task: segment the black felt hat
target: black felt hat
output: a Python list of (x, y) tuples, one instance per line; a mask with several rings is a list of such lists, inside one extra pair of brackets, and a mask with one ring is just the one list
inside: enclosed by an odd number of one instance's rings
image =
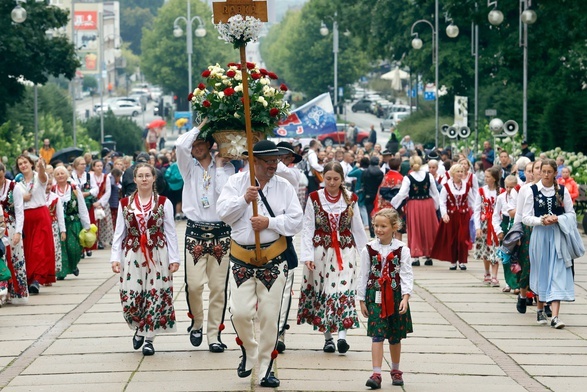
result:
[(298, 163), (302, 160), (302, 156), (294, 152), (294, 148), (292, 144), (284, 141), (277, 144), (277, 148), (285, 153), (284, 155), (291, 154), (289, 153), (293, 154), (294, 158), (293, 164), (294, 163)]
[[(253, 156), (282, 156), (290, 153), (283, 150), (278, 149), (274, 142), (267, 140), (262, 140), (258, 142), (253, 146)], [(243, 153), (244, 156), (248, 156), (248, 152), (246, 149)]]

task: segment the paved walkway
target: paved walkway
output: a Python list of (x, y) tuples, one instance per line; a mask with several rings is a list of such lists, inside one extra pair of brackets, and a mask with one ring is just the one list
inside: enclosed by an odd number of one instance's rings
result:
[[(176, 275), (176, 302), (178, 333), (159, 336), (154, 344), (157, 351), (154, 357), (144, 357), (131, 346), (132, 332), (123, 321), (118, 296), (117, 279), (110, 271), (108, 251), (98, 251), (80, 263), (80, 277), (72, 277), (45, 289), (26, 306), (7, 305), (0, 309), (0, 389), (7, 392), (32, 391), (239, 391), (266, 390), (255, 384), (256, 377), (240, 380), (236, 374), (240, 352), (234, 340), (235, 336), (229, 322), (223, 338), (230, 348), (223, 354), (208, 353), (205, 343), (199, 348), (191, 347), (186, 329), (188, 325), (187, 310), (183, 288), (183, 272)], [(576, 261), (576, 303), (562, 305), (562, 318), (568, 326), (563, 331), (536, 324), (534, 307), (529, 307), (526, 315), (516, 313), (514, 296), (483, 285), (481, 262), (471, 262), (467, 271), (449, 271), (446, 263), (437, 262), (433, 267), (415, 267), (415, 294), (410, 301), (415, 331), (403, 344), (401, 368), (404, 372), (405, 391), (508, 391), (581, 391), (587, 383), (587, 278), (586, 257)], [(363, 319), (361, 328), (350, 332), (348, 338), (351, 348), (346, 355), (322, 353), (323, 338), (305, 326), (295, 326), (296, 300), (289, 319), (291, 327), (286, 340), (288, 350), (277, 359), (277, 371), (282, 391), (366, 391), (364, 384), (371, 372), (370, 340), (366, 335)], [(385, 373), (383, 389), (400, 391), (401, 387), (392, 387), (389, 376)], [(296, 299), (302, 270), (296, 270)], [(185, 226), (183, 222), (178, 225), (178, 233), (182, 239)], [(389, 356), (386, 352), (385, 372), (389, 371)]]

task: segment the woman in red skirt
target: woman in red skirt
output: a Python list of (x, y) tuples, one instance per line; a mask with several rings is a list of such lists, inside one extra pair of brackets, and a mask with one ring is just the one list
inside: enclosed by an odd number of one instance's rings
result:
[(476, 193), (472, 191), (470, 182), (462, 181), (466, 174), (464, 167), (460, 164), (455, 164), (450, 169), (450, 178), (443, 186), (440, 193), (440, 208), (442, 220), (433, 247), (431, 257), (443, 261), (447, 261), (451, 262), (450, 270), (456, 270), (458, 265), (461, 270), (466, 270), (466, 266), (469, 248), (471, 244), (471, 240), (469, 230), (469, 222), (472, 216), (476, 199)]
[[(17, 168), (23, 176), (23, 180), (16, 185), (22, 188), (24, 204), (24, 221), (22, 237), (26, 265), (27, 279), (30, 294), (39, 294), (39, 286), (55, 282), (55, 251), (53, 238), (51, 218), (46, 203), (46, 187), (48, 178), (45, 172), (45, 164), (42, 158), (38, 160), (36, 165), (37, 173), (33, 169), (34, 164), (30, 157), (22, 155), (17, 158)], [(21, 239), (17, 238), (15, 243)], [(20, 236), (21, 232), (15, 235)]]
[(407, 203), (405, 207), (406, 223), (408, 235), (408, 242), (411, 253), (412, 261), (412, 266), (420, 266), (419, 257), (426, 257), (424, 265), (431, 266), (433, 263), (430, 257), (439, 225), (436, 211), (439, 207), (439, 193), (433, 176), (429, 173), (422, 169), (422, 161), (419, 156), (415, 155), (410, 158), (411, 173), (404, 177), (399, 192), (391, 201), (392, 206), (397, 209), (406, 198), (408, 199)]

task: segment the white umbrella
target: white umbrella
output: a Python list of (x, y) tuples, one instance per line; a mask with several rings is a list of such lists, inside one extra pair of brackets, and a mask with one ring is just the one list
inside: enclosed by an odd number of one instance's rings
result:
[(406, 80), (409, 79), (409, 75), (407, 72), (403, 71), (398, 67), (393, 70), (389, 72), (382, 75), (381, 78), (385, 80), (390, 80), (392, 89), (398, 91), (402, 91), (402, 80)]

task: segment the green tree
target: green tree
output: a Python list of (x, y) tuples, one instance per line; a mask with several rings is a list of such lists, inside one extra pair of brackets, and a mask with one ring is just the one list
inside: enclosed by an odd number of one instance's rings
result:
[(132, 7), (125, 6), (127, 7), (121, 7), (121, 21), (125, 21), (121, 25), (121, 37), (125, 43), (128, 43), (131, 51), (137, 55), (141, 55), (141, 42), (144, 30), (152, 29), (153, 25), (153, 21), (155, 18), (155, 13), (149, 9), (138, 6)]
[[(188, 91), (188, 74), (185, 29), (184, 22), (179, 22), (181, 27), (184, 31), (184, 35), (178, 38), (173, 36), (173, 24), (175, 19), (180, 16), (185, 16), (185, 0), (170, 0), (159, 11), (151, 30), (143, 30), (141, 69), (149, 81), (160, 86), (167, 91), (172, 91), (187, 97)], [(211, 11), (207, 5), (197, 0), (190, 0), (192, 17), (198, 15), (205, 24), (207, 32), (206, 36), (202, 38), (193, 37), (192, 71), (193, 69), (192, 82), (193, 86), (197, 86), (200, 73), (210, 65), (218, 63), (224, 65), (231, 61), (238, 61), (239, 57), (238, 51), (234, 50), (232, 46), (218, 39), (218, 34), (211, 22)], [(194, 31), (197, 26), (197, 21), (194, 21)]]
[[(110, 112), (104, 115), (104, 126), (105, 134), (112, 135), (114, 141), (116, 141), (116, 150), (125, 154), (131, 155), (135, 152), (143, 149), (142, 136), (142, 130), (132, 119), (125, 117), (117, 117)], [(88, 134), (93, 140), (100, 140), (101, 132), (100, 117), (95, 116), (82, 123), (83, 127), (87, 128)]]
[(0, 123), (6, 121), (6, 111), (8, 107), (21, 102), (25, 94), (25, 85), (19, 81), (19, 77), (37, 84), (45, 84), (50, 75), (56, 76), (63, 75), (68, 78), (74, 77), (76, 68), (80, 66), (73, 47), (67, 37), (61, 36), (49, 37), (45, 32), (66, 26), (68, 19), (68, 12), (57, 7), (47, 6), (43, 3), (31, 2), (26, 2), (27, 19), (22, 23), (18, 24), (12, 23), (10, 15), (15, 2), (3, 1), (0, 4), (0, 29), (2, 36), (0, 43), (0, 104)]

